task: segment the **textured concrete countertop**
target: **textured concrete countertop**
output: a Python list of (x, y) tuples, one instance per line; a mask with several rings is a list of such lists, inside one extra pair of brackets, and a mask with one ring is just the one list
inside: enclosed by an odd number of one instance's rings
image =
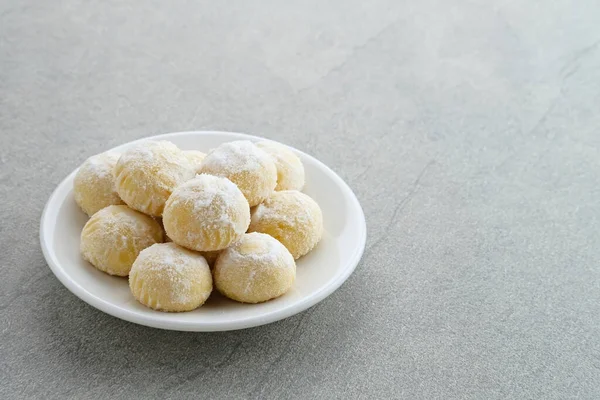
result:
[[(253, 398), (269, 399), (306, 398), (539, 399), (600, 398), (600, 3), (596, 0), (569, 1), (355, 0), (286, 2), (268, 1), (60, 1), (0, 0), (0, 399)], [(39, 221), (44, 204), (56, 185), (86, 157), (126, 141), (160, 133), (200, 129), (243, 131), (283, 141), (315, 156), (336, 170), (352, 187), (364, 207), (369, 231), (367, 250), (355, 273), (339, 290), (317, 306), (284, 321), (249, 330), (210, 334), (170, 332), (134, 325), (103, 314), (76, 298), (49, 272), (38, 243)]]

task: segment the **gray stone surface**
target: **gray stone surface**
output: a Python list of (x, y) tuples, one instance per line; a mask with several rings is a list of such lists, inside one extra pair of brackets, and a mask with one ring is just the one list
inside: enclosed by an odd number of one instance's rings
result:
[[(600, 29), (598, 0), (492, 1), (443, 0), (271, 1), (62, 1), (0, 0), (0, 333), (0, 399), (131, 398), (332, 398), (555, 399), (600, 397)], [(355, 273), (335, 294), (302, 314), (267, 326), (236, 332), (208, 334), (168, 332), (139, 326), (102, 314), (70, 294), (49, 271), (38, 244), (38, 226), (43, 206), (56, 184), (88, 156), (124, 142), (158, 133), (199, 129), (242, 131), (281, 140), (314, 155), (337, 171), (353, 187), (365, 210), (369, 233), (367, 250)]]

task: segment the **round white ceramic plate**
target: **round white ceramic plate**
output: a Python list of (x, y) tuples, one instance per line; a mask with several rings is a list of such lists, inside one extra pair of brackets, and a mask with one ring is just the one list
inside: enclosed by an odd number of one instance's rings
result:
[[(145, 307), (136, 301), (130, 293), (127, 279), (110, 276), (96, 269), (81, 258), (79, 251), (80, 233), (88, 218), (75, 203), (72, 189), (75, 170), (61, 182), (48, 200), (41, 219), (40, 234), (41, 247), (48, 264), (55, 275), (68, 289), (85, 302), (113, 316), (136, 323), (158, 328), (186, 331), (220, 331), (247, 328), (270, 323), (296, 314), (314, 305), (336, 290), (351, 275), (363, 253), (366, 237), (366, 225), (364, 215), (356, 196), (342, 179), (325, 165), (309, 155), (295, 150), (305, 166), (306, 176), (306, 185), (303, 191), (317, 201), (323, 211), (324, 223), (324, 235), (322, 240), (312, 252), (297, 261), (297, 278), (291, 290), (279, 298), (263, 303), (254, 305), (238, 303), (223, 297), (215, 291), (203, 306), (191, 312), (179, 313), (167, 313), (155, 311)], [(182, 132), (156, 136), (140, 140), (158, 139), (171, 141), (184, 150), (198, 150), (206, 152), (224, 142), (241, 139), (258, 140), (263, 138), (236, 133), (220, 132)], [(121, 152), (139, 140), (112, 149)]]

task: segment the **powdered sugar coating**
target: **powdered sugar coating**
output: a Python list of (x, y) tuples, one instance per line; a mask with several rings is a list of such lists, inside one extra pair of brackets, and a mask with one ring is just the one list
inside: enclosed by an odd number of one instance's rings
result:
[(305, 174), (304, 167), (300, 159), (294, 152), (284, 145), (271, 141), (262, 141), (255, 144), (271, 156), (275, 164), (277, 171), (277, 184), (275, 188), (276, 191), (289, 190), (301, 190), (305, 182)]
[(99, 210), (110, 205), (115, 205), (124, 204), (116, 190), (113, 170), (119, 158), (119, 153), (107, 152), (89, 157), (80, 167), (74, 178), (74, 197), (76, 202), (84, 212), (90, 216)]
[(98, 269), (112, 275), (127, 276), (135, 259), (142, 250), (156, 243), (162, 242), (163, 236), (162, 228), (154, 219), (139, 212), (135, 211), (124, 205), (111, 205), (97, 212), (89, 219), (82, 231), (80, 239), (80, 251), (84, 259), (88, 261)]
[(133, 265), (129, 278), (130, 289), (135, 298), (144, 305), (157, 310), (172, 312), (190, 311), (202, 305), (208, 298), (212, 290), (212, 276), (208, 265), (203, 256), (172, 243), (154, 244), (141, 252)]
[(123, 153), (119, 159), (115, 168), (115, 176), (118, 193), (125, 203), (134, 209), (153, 216), (161, 216), (166, 201), (175, 188), (195, 176), (194, 168), (183, 152), (171, 142), (165, 141), (145, 141), (134, 146)]
[(200, 173), (201, 166), (202, 162), (206, 156), (206, 154), (200, 151), (194, 150), (186, 150), (188, 151), (184, 151), (185, 156), (186, 156), (192, 165), (196, 173)]
[(250, 213), (248, 203), (239, 188), (226, 178), (202, 174), (177, 188), (170, 197), (166, 203), (163, 215), (163, 223), (167, 234), (175, 243), (196, 251), (210, 251), (221, 250), (237, 239), (246, 232), (250, 222)]
[(246, 198), (250, 206), (254, 206), (262, 202), (275, 188), (277, 181), (277, 171), (274, 162), (270, 156), (251, 142), (246, 140), (241, 140), (222, 144), (208, 153), (201, 166), (201, 172), (204, 173), (227, 178), (237, 185)]
[(250, 233), (244, 235), (229, 247), (221, 252), (214, 266), (214, 279), (215, 285), (220, 292), (233, 300), (249, 303), (259, 303), (278, 297), (285, 293), (291, 288), (296, 276), (296, 265), (293, 257), (283, 245), (271, 236), (260, 233)]
[(260, 232), (268, 234), (278, 240), (288, 249), (296, 260), (311, 251), (321, 239), (323, 231), (323, 219), (321, 209), (315, 201), (305, 194), (298, 191), (280, 191), (275, 192), (253, 210), (249, 232)]

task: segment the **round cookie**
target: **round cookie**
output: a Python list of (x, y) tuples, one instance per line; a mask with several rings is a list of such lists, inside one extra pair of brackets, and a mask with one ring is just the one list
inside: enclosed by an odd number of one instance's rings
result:
[(119, 154), (111, 152), (106, 152), (88, 158), (80, 167), (74, 178), (74, 184), (73, 188), (75, 201), (86, 214), (90, 216), (101, 209), (110, 205), (115, 205), (124, 204), (116, 190), (113, 172), (115, 166), (119, 158)]
[(202, 305), (208, 298), (212, 290), (212, 276), (208, 265), (203, 256), (172, 243), (156, 244), (142, 251), (132, 266), (129, 278), (130, 289), (136, 300), (146, 306), (160, 311), (175, 312), (190, 311)]
[(267, 153), (273, 158), (277, 171), (277, 184), (275, 188), (276, 191), (289, 190), (301, 190), (305, 182), (305, 174), (304, 167), (300, 159), (294, 152), (284, 145), (271, 141), (262, 141), (255, 144), (260, 148)]
[(93, 215), (85, 225), (81, 233), (80, 242), (80, 251), (84, 259), (88, 261), (98, 269), (112, 275), (127, 276), (135, 259), (142, 250), (156, 243), (162, 242), (163, 234), (160, 224), (150, 217), (134, 210), (124, 205), (113, 205), (104, 208)]
[(145, 141), (134, 146), (123, 153), (119, 159), (115, 168), (115, 176), (118, 193), (124, 202), (132, 208), (153, 216), (161, 216), (166, 201), (175, 188), (195, 176), (194, 168), (182, 151), (172, 143), (167, 141)]
[(163, 222), (167, 235), (173, 242), (190, 249), (198, 251), (212, 251), (224, 249), (246, 232), (250, 221), (249, 205), (242, 193), (235, 184), (225, 178), (202, 174), (180, 186), (175, 190), (166, 203), (163, 215)]
[(222, 144), (208, 153), (201, 166), (201, 172), (208, 174), (227, 178), (239, 187), (251, 207), (261, 203), (275, 188), (277, 181), (277, 171), (274, 162), (270, 156), (251, 142), (246, 140), (242, 140)]
[(202, 162), (206, 156), (206, 154), (200, 151), (192, 150), (186, 150), (188, 151), (184, 151), (185, 156), (186, 156), (192, 165), (196, 173), (200, 173), (200, 170)]
[(221, 252), (214, 266), (214, 280), (216, 288), (224, 295), (236, 301), (248, 303), (260, 303), (281, 296), (291, 288), (296, 276), (296, 265), (294, 259), (288, 250), (278, 241), (269, 235), (258, 233), (250, 233), (245, 235), (226, 249)]
[(259, 232), (269, 234), (279, 241), (288, 249), (296, 260), (311, 251), (320, 240), (323, 232), (323, 219), (321, 210), (317, 203), (310, 197), (298, 191), (280, 191), (275, 192), (253, 210), (249, 232)]

